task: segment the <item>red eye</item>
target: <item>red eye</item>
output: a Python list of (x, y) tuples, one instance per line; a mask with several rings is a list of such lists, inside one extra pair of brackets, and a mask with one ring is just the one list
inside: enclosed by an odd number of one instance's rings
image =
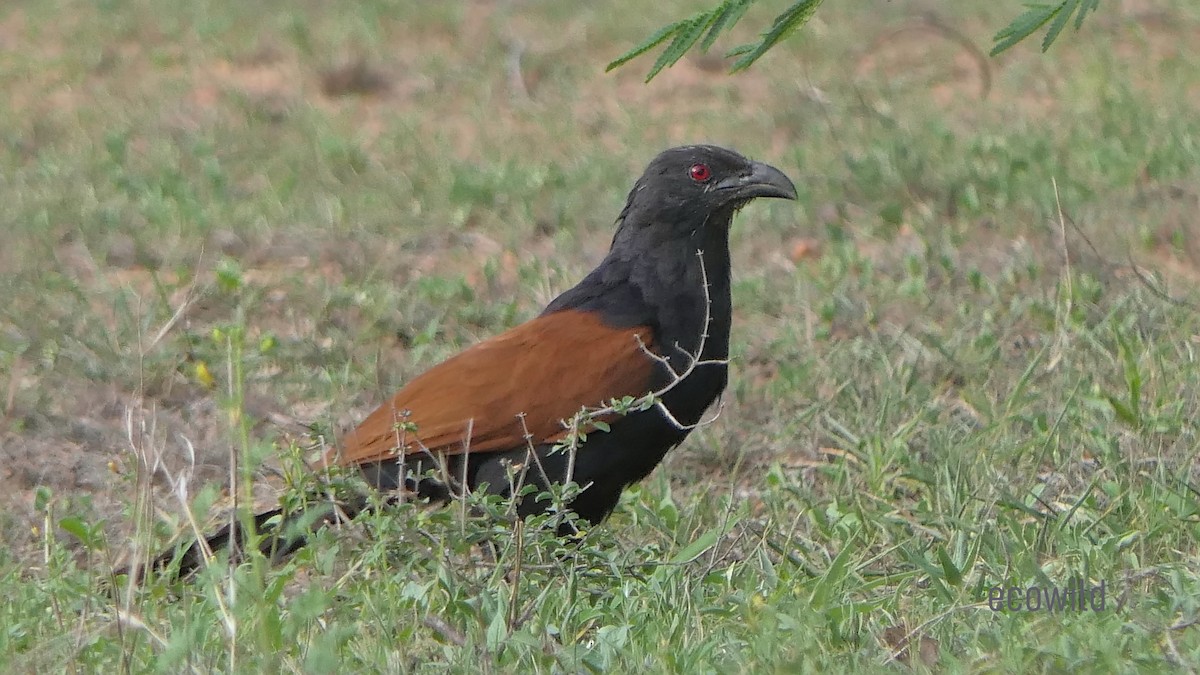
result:
[(698, 163), (691, 166), (688, 171), (690, 176), (694, 181), (701, 182), (708, 180), (711, 176), (711, 172), (708, 166), (702, 163)]

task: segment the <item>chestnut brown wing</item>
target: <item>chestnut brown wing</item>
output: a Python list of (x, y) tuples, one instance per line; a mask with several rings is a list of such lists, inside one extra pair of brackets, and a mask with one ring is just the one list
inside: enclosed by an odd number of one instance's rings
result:
[[(641, 396), (649, 392), (654, 363), (645, 350), (652, 347), (653, 336), (650, 327), (609, 328), (592, 312), (565, 310), (535, 318), (468, 349), (434, 367), (407, 384), (392, 399), (374, 411), (325, 458), (328, 463), (347, 465), (373, 463), (398, 456), (401, 446), (405, 454), (426, 450), (447, 455), (505, 451), (555, 440), (564, 434), (563, 424), (584, 406), (595, 407), (622, 396)], [(415, 432), (400, 428), (403, 421), (415, 425)]]

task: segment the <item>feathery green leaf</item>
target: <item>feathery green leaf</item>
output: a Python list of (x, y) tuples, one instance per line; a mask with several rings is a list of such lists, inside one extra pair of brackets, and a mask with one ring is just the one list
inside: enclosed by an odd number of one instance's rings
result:
[(1047, 51), (1051, 45), (1060, 35), (1073, 15), (1076, 30), (1080, 29), (1087, 14), (1096, 11), (1100, 0), (1062, 0), (1055, 5), (1039, 4), (1027, 5), (1027, 10), (994, 36), (995, 45), (991, 51), (993, 57), (1025, 39), (1048, 23), (1050, 24), (1041, 45), (1042, 52)]
[(777, 17), (771, 28), (763, 34), (759, 43), (744, 53), (733, 65), (731, 72), (743, 70), (751, 65), (773, 47), (803, 25), (810, 19), (822, 0), (799, 0)]

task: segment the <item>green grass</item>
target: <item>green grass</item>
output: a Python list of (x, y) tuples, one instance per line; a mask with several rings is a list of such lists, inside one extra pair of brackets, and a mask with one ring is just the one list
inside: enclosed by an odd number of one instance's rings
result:
[[(0, 447), (5, 459), (0, 517), (0, 664), (4, 671), (765, 672), (880, 670), (1146, 672), (1200, 668), (1200, 368), (1200, 229), (1200, 56), (1200, 11), (1184, 1), (1109, 9), (1043, 56), (1028, 44), (985, 63), (991, 91), (981, 99), (981, 65), (945, 32), (915, 18), (902, 2), (865, 9), (826, 3), (811, 27), (732, 79), (711, 59), (688, 58), (644, 87), (638, 63), (604, 76), (604, 64), (691, 6), (685, 2), (353, 3), (14, 2), (0, 11)], [(191, 526), (166, 480), (140, 469), (138, 458), (159, 456), (168, 473), (188, 476), (190, 510), (204, 527), (228, 509), (227, 489), (265, 504), (303, 487), (298, 462), (313, 442), (298, 422), (336, 435), (410, 378), (467, 345), (526, 319), (598, 261), (631, 180), (659, 148), (703, 140), (724, 143), (785, 169), (799, 186), (799, 204), (755, 204), (734, 223), (734, 362), (721, 419), (697, 432), (578, 545), (558, 541), (531, 521), (514, 532), (504, 504), (478, 504), (495, 518), (404, 506), (333, 532), (284, 566), (213, 567), (187, 587), (155, 580), (114, 601), (101, 585), (134, 545), (160, 547)], [(1104, 612), (993, 612), (988, 588), (1064, 586), (1076, 576), (1108, 590)], [(983, 48), (1019, 7), (962, 1), (938, 17)], [(749, 15), (730, 46), (773, 15), (766, 6)], [(474, 544), (489, 537), (506, 553), (494, 563)], [(521, 46), (520, 88), (513, 83), (514, 44)], [(898, 653), (906, 635), (921, 658)]]

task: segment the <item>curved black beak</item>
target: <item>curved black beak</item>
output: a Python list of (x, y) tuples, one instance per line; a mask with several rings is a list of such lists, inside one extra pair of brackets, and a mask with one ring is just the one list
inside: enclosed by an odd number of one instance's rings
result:
[(770, 198), (797, 199), (797, 193), (794, 184), (783, 172), (772, 166), (759, 162), (751, 161), (751, 172), (721, 180), (712, 187), (717, 190), (729, 190), (735, 199), (749, 199), (763, 197)]

